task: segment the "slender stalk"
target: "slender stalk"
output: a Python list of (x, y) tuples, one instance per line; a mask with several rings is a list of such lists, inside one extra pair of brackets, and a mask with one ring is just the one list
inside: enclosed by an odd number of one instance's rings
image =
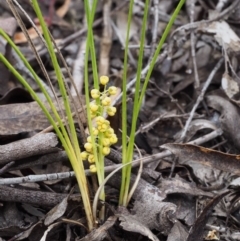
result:
[[(123, 159), (123, 163), (127, 162), (132, 161), (133, 155), (133, 151), (137, 119), (141, 106), (142, 101), (155, 63), (157, 58), (164, 43), (179, 12), (185, 1), (186, 0), (180, 0), (180, 1), (171, 18), (162, 36), (155, 52), (148, 71), (139, 97), (140, 85), (140, 78), (142, 63), (145, 32), (147, 17), (149, 1), (146, 1), (145, 5), (143, 23), (143, 27), (141, 35), (140, 56), (138, 62), (137, 77), (135, 89), (134, 104), (134, 110), (132, 118), (131, 132), (128, 147), (126, 141), (127, 131), (126, 122), (127, 118), (126, 109), (126, 77), (127, 55), (127, 50), (129, 33), (132, 11), (132, 7), (133, 1), (130, 2), (128, 21), (127, 37), (126, 42), (125, 48), (124, 63), (124, 71), (123, 84), (122, 107), (122, 143), (123, 147), (122, 151)], [(126, 206), (127, 204), (131, 173), (131, 165), (122, 169), (122, 180), (121, 187), (119, 204)]]
[[(126, 90), (127, 82), (127, 73), (128, 53), (128, 49), (129, 39), (130, 29), (132, 17), (133, 8), (134, 0), (131, 0), (130, 3), (129, 8), (128, 19), (127, 32), (125, 44), (124, 59), (123, 73), (122, 92), (123, 92), (122, 99), (122, 156), (123, 158), (122, 163), (125, 164), (128, 162), (127, 159), (127, 88)], [(121, 188), (120, 191), (119, 204), (121, 205), (125, 204), (123, 202), (125, 189), (126, 183), (126, 178), (127, 166), (124, 166), (122, 170)]]
[(182, 7), (185, 2), (185, 0), (180, 0), (168, 23), (159, 42), (159, 43), (153, 57), (148, 71), (142, 89), (137, 109), (138, 113), (139, 113), (144, 95), (145, 95), (146, 89), (154, 67), (155, 63), (165, 41), (172, 27), (172, 26)]
[(94, 224), (90, 201), (89, 194), (86, 177), (84, 173), (84, 168), (81, 157), (79, 145), (75, 128), (71, 110), (69, 100), (63, 79), (63, 77), (57, 59), (48, 29), (43, 18), (41, 11), (37, 2), (37, 0), (32, 0), (33, 7), (38, 17), (40, 24), (42, 28), (45, 40), (46, 40), (47, 46), (55, 72), (58, 82), (61, 94), (63, 98), (68, 121), (70, 128), (70, 132), (69, 134), (71, 138), (72, 142), (72, 146), (74, 149), (75, 156), (69, 157), (74, 170), (76, 174), (77, 179), (82, 196), (87, 219), (88, 223), (88, 226), (90, 230), (93, 228)]
[(94, 0), (93, 3), (93, 4), (90, 8), (89, 4), (89, 0), (87, 0), (83, 2), (86, 10), (88, 30), (88, 34), (90, 43), (89, 46), (91, 55), (91, 59), (93, 72), (94, 88), (99, 89), (99, 79), (97, 65), (97, 60), (95, 51), (95, 47), (93, 33), (93, 23), (98, 0)]
[[(145, 42), (146, 29), (148, 14), (149, 4), (149, 0), (146, 0), (144, 10), (143, 22), (142, 26), (140, 44), (139, 58), (138, 59), (137, 74), (135, 87), (134, 102), (131, 130), (128, 147), (127, 150), (127, 162), (131, 162), (133, 157), (134, 146), (136, 127), (137, 123), (138, 113), (137, 109), (139, 101), (140, 86), (141, 80), (141, 72), (143, 63), (143, 59)], [(132, 166), (128, 165), (127, 167), (126, 165), (126, 180), (124, 190), (123, 206), (127, 206), (128, 200), (128, 196), (130, 183), (131, 171)]]
[[(98, 0), (93, 0), (93, 4), (90, 8), (89, 3), (89, 1), (87, 0), (84, 3), (86, 11), (87, 17), (88, 30), (86, 47), (85, 64), (85, 86), (86, 100), (86, 104), (89, 105), (90, 101), (89, 95), (86, 93), (89, 93), (88, 70), (88, 62), (87, 64), (88, 56), (88, 52), (90, 48), (90, 50), (92, 67), (93, 73), (94, 87), (95, 89), (99, 89), (99, 79), (97, 67), (95, 48), (94, 41), (93, 32), (92, 28), (93, 24), (94, 16)], [(103, 144), (102, 146), (103, 133), (99, 133), (98, 140), (98, 146), (96, 146), (95, 142), (93, 139), (93, 134), (92, 129), (93, 129), (91, 117), (90, 112), (88, 114), (88, 124), (90, 131), (90, 135), (92, 136), (92, 140), (94, 155), (95, 162), (97, 170), (97, 173), (99, 185), (104, 181), (104, 175), (105, 177), (104, 168), (104, 156), (102, 153)], [(105, 199), (105, 195), (104, 188), (103, 188), (100, 194), (100, 199), (104, 201)], [(99, 216), (101, 220), (104, 220), (104, 208), (102, 208), (102, 209)], [(99, 105), (100, 104), (100, 100), (98, 98), (95, 102)], [(102, 114), (103, 114), (101, 110), (100, 116)]]

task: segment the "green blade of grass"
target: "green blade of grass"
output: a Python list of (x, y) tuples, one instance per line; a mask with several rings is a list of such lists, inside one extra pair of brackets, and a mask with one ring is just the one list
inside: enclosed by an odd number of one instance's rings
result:
[[(125, 44), (124, 59), (123, 74), (122, 91), (123, 95), (122, 96), (122, 156), (123, 158), (122, 163), (124, 164), (128, 162), (127, 159), (127, 88), (126, 90), (127, 82), (127, 73), (128, 53), (128, 49), (129, 39), (130, 29), (132, 17), (133, 8), (134, 0), (131, 0), (130, 3), (129, 7), (128, 20), (127, 31)], [(120, 191), (119, 204), (123, 206), (123, 201), (125, 189), (127, 166), (125, 166), (122, 170), (121, 188)]]
[(138, 106), (137, 109), (138, 113), (139, 113), (144, 95), (145, 95), (146, 89), (152, 73), (155, 63), (165, 41), (171, 29), (174, 22), (180, 11), (182, 7), (185, 2), (185, 0), (180, 0), (168, 23), (166, 27), (160, 40), (156, 50), (150, 64), (149, 69), (146, 76), (139, 100)]
[[(140, 42), (139, 58), (138, 59), (137, 74), (135, 87), (134, 102), (133, 112), (132, 119), (131, 130), (128, 147), (127, 150), (127, 162), (131, 162), (132, 161), (134, 148), (135, 138), (136, 127), (137, 123), (138, 113), (137, 109), (139, 101), (140, 86), (141, 80), (141, 72), (143, 63), (144, 49), (145, 43), (146, 29), (148, 14), (149, 0), (146, 0), (144, 10), (143, 22), (142, 26)], [(124, 206), (127, 206), (128, 199), (128, 195), (130, 183), (131, 171), (131, 165), (127, 165), (129, 166), (126, 166), (126, 180), (124, 188), (124, 192), (123, 203)]]

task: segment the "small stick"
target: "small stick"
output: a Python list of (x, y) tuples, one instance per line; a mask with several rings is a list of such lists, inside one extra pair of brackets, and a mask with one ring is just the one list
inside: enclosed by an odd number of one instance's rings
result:
[[(64, 179), (72, 177), (76, 176), (75, 175), (73, 171), (69, 172), (66, 172), (49, 174), (37, 175), (31, 175), (23, 177), (13, 178), (4, 178), (0, 179), (0, 188), (1, 186), (2, 185), (6, 185), (24, 183), (35, 182), (51, 180)], [(165, 151), (149, 156), (145, 157), (141, 159), (138, 159), (132, 162), (132, 166), (135, 167), (139, 165), (142, 160), (144, 165), (153, 162), (155, 162), (160, 159), (172, 155), (171, 151), (166, 150)], [(217, 137), (218, 136), (222, 135), (222, 129), (218, 129), (214, 131), (195, 140), (188, 143), (188, 144), (199, 145), (209, 141)], [(106, 173), (112, 172), (112, 171), (116, 170), (116, 168), (122, 167), (122, 164), (118, 164), (116, 165), (108, 166), (104, 169)], [(92, 175), (92, 174), (88, 168), (85, 172), (86, 175)], [(118, 159), (121, 160), (121, 156), (119, 153)]]
[(197, 99), (197, 100), (191, 111), (190, 115), (186, 123), (181, 135), (180, 140), (181, 141), (183, 142), (186, 136), (187, 132), (187, 131), (192, 120), (195, 112), (198, 106), (203, 99), (206, 91), (212, 80), (214, 76), (218, 70), (221, 66), (224, 60), (224, 58), (221, 58), (218, 62), (214, 68), (211, 72), (203, 87), (201, 92)]

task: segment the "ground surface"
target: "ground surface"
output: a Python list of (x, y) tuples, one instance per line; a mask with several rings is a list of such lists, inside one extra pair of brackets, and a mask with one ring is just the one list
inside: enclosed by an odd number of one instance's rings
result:
[[(163, 240), (171, 241), (224, 240), (240, 240), (239, 189), (240, 164), (239, 160), (240, 140), (239, 123), (240, 117), (239, 98), (240, 71), (239, 66), (240, 40), (239, 35), (240, 1), (219, 1), (188, 0), (182, 8), (158, 57), (149, 82), (138, 121), (136, 143), (142, 153), (144, 166), (141, 178), (131, 201), (127, 209), (117, 207), (120, 183), (120, 174), (115, 174), (106, 187), (106, 221), (99, 223), (94, 231), (88, 234), (83, 206), (72, 170), (67, 157), (54, 133), (50, 131), (35, 135), (48, 127), (49, 123), (33, 99), (2, 63), (0, 67), (0, 176), (0, 240)], [(39, 1), (42, 11), (51, 32), (57, 43), (70, 70), (79, 93), (84, 96), (84, 54), (87, 32), (83, 2), (78, 0)], [(127, 28), (128, 1), (99, 1), (94, 22), (94, 39), (96, 47), (99, 75), (106, 75), (110, 77), (110, 84), (121, 88), (123, 70), (124, 50)], [(177, 0), (152, 1), (148, 19), (142, 75), (143, 82), (159, 41), (170, 17), (177, 5)], [(4, 29), (19, 47), (49, 90), (48, 84), (25, 37), (15, 21), (6, 1), (0, 1), (0, 27)], [(144, 1), (135, 1), (131, 26), (129, 45), (127, 80), (133, 84), (136, 74)], [(31, 25), (24, 14), (20, 12), (24, 24), (43, 61), (54, 89), (59, 94), (56, 78), (49, 57)], [(36, 92), (42, 97), (38, 87), (10, 46), (1, 40), (1, 52), (14, 66), (29, 83)], [(105, 163), (115, 169), (114, 163), (122, 162), (119, 145), (115, 145)], [(130, 127), (132, 120), (134, 86), (128, 85), (128, 122)], [(121, 103), (117, 102), (117, 117), (109, 119), (116, 132), (120, 135), (121, 123)], [(38, 22), (28, 0), (21, 0), (21, 5), (38, 27)], [(94, 180), (89, 178), (91, 201), (95, 192)], [(73, 95), (75, 91), (71, 85), (65, 67), (61, 65), (64, 74)], [(132, 183), (136, 178), (139, 162), (133, 170)], [(84, 113), (80, 112), (81, 123), (86, 127)], [(89, 66), (90, 86), (92, 86), (92, 68)], [(54, 178), (60, 173), (64, 173), (65, 179)], [(78, 135), (82, 147), (82, 134)], [(57, 174), (48, 177), (44, 174)]]

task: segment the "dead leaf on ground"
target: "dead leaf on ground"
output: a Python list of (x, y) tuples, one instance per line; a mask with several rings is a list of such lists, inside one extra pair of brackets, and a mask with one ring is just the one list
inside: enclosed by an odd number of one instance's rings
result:
[(169, 233), (167, 241), (182, 241), (186, 240), (186, 239), (188, 235), (188, 233), (185, 227), (181, 222), (177, 221), (174, 225), (170, 233)]
[(230, 101), (222, 91), (217, 91), (217, 92), (207, 96), (206, 98), (207, 104), (210, 107), (216, 110), (221, 113), (220, 123), (221, 125), (221, 129), (223, 130), (224, 134), (229, 141), (236, 147), (240, 150), (240, 132), (235, 131), (239, 129), (240, 111), (240, 110), (237, 106), (230, 102)]
[(117, 217), (115, 216), (111, 216), (98, 228), (93, 230), (83, 238), (82, 239), (78, 238), (77, 237), (76, 241), (90, 241), (88, 240), (95, 241), (99, 241), (104, 240), (105, 237), (108, 236), (108, 229), (110, 229), (115, 223), (117, 219)]
[[(0, 135), (12, 135), (24, 132), (28, 132), (36, 130), (42, 130), (50, 126), (50, 124), (45, 115), (37, 103), (38, 102), (32, 102), (30, 103), (24, 103), (5, 105), (0, 106)], [(83, 111), (79, 111), (80, 118), (84, 126), (86, 121)], [(79, 101), (75, 101), (78, 109), (81, 109), (81, 105)], [(63, 108), (63, 102), (64, 101), (60, 100), (61, 107)], [(46, 102), (44, 102), (46, 107), (50, 105)], [(72, 102), (70, 107), (74, 110)], [(84, 102), (84, 98), (80, 99), (85, 103)], [(58, 105), (54, 102), (56, 107)], [(74, 119), (76, 120), (76, 116)]]
[(240, 92), (239, 83), (232, 78), (228, 73), (224, 73), (223, 77), (222, 78), (222, 87), (226, 94), (229, 98), (229, 99), (235, 103), (239, 106), (240, 106), (239, 93)]
[(227, 191), (217, 196), (207, 204), (207, 205), (201, 213), (197, 219), (191, 230), (189, 235), (187, 239), (187, 241), (201, 241), (204, 235), (204, 229), (207, 223), (209, 216), (210, 216), (213, 209), (221, 200), (224, 197), (230, 193), (230, 191)]
[(225, 172), (229, 172), (233, 174), (240, 175), (240, 155), (233, 155), (224, 153), (210, 149), (198, 146), (187, 144), (173, 144), (169, 143), (171, 144), (165, 144), (161, 146), (162, 148), (167, 149), (180, 159), (177, 161), (181, 164), (188, 164), (188, 161), (191, 161), (200, 163), (200, 164), (208, 166), (214, 169), (215, 168), (219, 170), (221, 170)]
[(56, 206), (48, 212), (45, 218), (44, 224), (47, 226), (51, 224), (56, 220), (61, 217), (62, 217), (65, 212), (67, 208), (68, 200), (69, 196), (66, 197)]
[(238, 53), (240, 50), (240, 39), (232, 29), (228, 23), (224, 21), (216, 21), (207, 25), (201, 26), (200, 26), (198, 30), (203, 31), (207, 33), (215, 35), (214, 36), (214, 37), (220, 46), (221, 46), (228, 51), (234, 52)]
[(145, 226), (136, 219), (131, 216), (124, 215), (120, 215), (118, 219), (119, 219), (120, 223), (120, 225), (124, 230), (132, 232), (141, 234), (149, 239), (153, 241), (159, 241), (159, 240), (150, 230), (150, 229)]

